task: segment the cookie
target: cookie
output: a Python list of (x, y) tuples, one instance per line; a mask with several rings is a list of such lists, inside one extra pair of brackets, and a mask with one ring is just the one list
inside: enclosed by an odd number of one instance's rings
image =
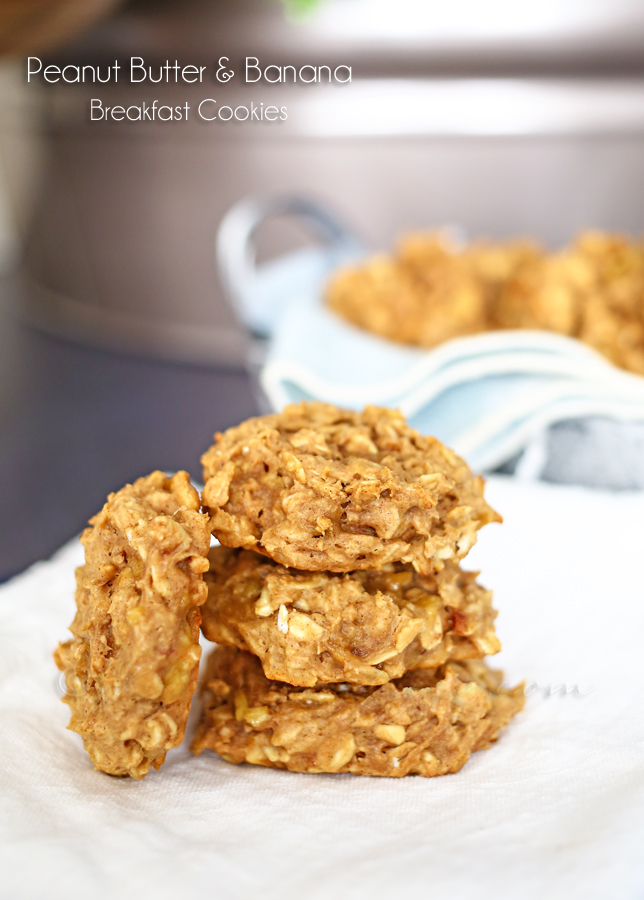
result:
[(342, 572), (381, 567), (393, 561), (410, 562), (419, 572), (431, 572), (446, 559), (461, 559), (475, 542), (478, 528), (500, 518), (483, 499), (484, 480), (472, 474), (466, 463), (435, 438), (424, 436), (408, 426), (400, 412), (368, 405), (363, 412), (344, 411), (326, 403), (312, 402), (288, 406), (281, 413), (249, 420), (216, 436), (216, 443), (204, 454), (204, 507), (210, 512), (213, 533), (223, 545), (256, 550), (287, 566), (304, 570)]
[(283, 567), (253, 552), (219, 547), (210, 550), (210, 569), (205, 577), (209, 597), (202, 611), (202, 631), (209, 640), (251, 651), (259, 657), (267, 678), (299, 686), (346, 681), (366, 685), (379, 685), (403, 675), (409, 668), (434, 668), (449, 660), (477, 658), (500, 651), (500, 643), (495, 635), (491, 593), (476, 583), (476, 573), (464, 572), (449, 560), (438, 573), (419, 575), (410, 564), (387, 564), (383, 570), (366, 570), (343, 575), (324, 572), (312, 573)]
[(620, 367), (644, 375), (644, 246), (622, 236), (589, 231), (579, 237), (575, 246), (576, 252), (593, 272), (594, 278), (593, 288), (585, 299), (579, 337)]
[(593, 273), (583, 259), (571, 252), (563, 252), (527, 261), (517, 269), (500, 290), (494, 312), (492, 326), (505, 329), (522, 328), (544, 330), (572, 336), (578, 333), (588, 289)]
[(434, 670), (417, 670), (377, 688), (345, 684), (300, 689), (265, 678), (259, 660), (244, 651), (218, 646), (210, 655), (203, 693), (204, 709), (192, 747), (196, 754), (210, 748), (232, 764), (244, 762), (305, 773), (335, 772), (398, 777), (409, 774), (430, 776), (459, 771), (473, 751), (489, 747), (497, 738), (498, 732), (523, 707), (523, 686), (508, 690), (500, 688), (501, 673), (490, 671), (482, 661), (451, 662)]
[(498, 290), (524, 260), (539, 258), (542, 254), (537, 246), (527, 241), (509, 241), (504, 243), (478, 242), (463, 248), (449, 241), (444, 232), (406, 235), (391, 256), (379, 255), (366, 260), (359, 265), (339, 269), (331, 278), (326, 290), (326, 303), (332, 310), (355, 325), (394, 341), (431, 348), (446, 340), (485, 331), (489, 326), (489, 313), (494, 307)]
[(140, 778), (163, 763), (167, 751), (181, 743), (198, 675), (200, 610), (207, 594), (202, 574), (207, 570), (210, 539), (207, 516), (199, 512), (199, 497), (184, 471), (170, 478), (158, 471), (113, 494), (82, 536), (86, 563), (77, 570), (77, 612), (70, 629), (74, 638), (58, 647), (55, 662), (65, 674), (67, 692), (64, 700), (73, 711), (69, 728), (79, 733), (95, 767), (109, 774)]
[(461, 264), (438, 234), (419, 237), (411, 237), (403, 242), (395, 259), (383, 255), (372, 258), (361, 266), (347, 267), (335, 274), (327, 290), (327, 300), (329, 307), (353, 323), (382, 336), (405, 343), (431, 347), (456, 336), (475, 333), (485, 329), (485, 291), (469, 266)]

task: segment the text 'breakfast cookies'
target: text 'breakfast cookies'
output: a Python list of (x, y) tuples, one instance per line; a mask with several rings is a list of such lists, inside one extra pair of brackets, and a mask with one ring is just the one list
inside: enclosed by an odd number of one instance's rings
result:
[[(218, 436), (203, 458), (205, 485), (201, 504), (184, 471), (169, 479), (159, 471), (112, 495), (83, 535), (86, 563), (77, 571), (77, 613), (71, 627), (73, 639), (56, 650), (56, 662), (65, 673), (72, 719), (69, 727), (81, 735), (95, 767), (111, 774), (141, 777), (182, 740), (197, 678), (200, 621), (205, 638), (220, 644), (211, 653), (201, 692), (203, 707), (192, 751), (214, 750), (225, 759), (302, 772), (345, 772), (367, 775), (436, 775), (457, 771), (475, 750), (488, 747), (523, 704), (523, 688), (502, 689), (500, 673), (489, 670), (482, 658), (500, 651), (491, 594), (458, 564), (475, 542), (477, 529), (500, 518), (483, 499), (483, 481), (437, 439), (420, 435), (396, 411), (370, 406), (360, 414), (320, 403), (300, 403), (273, 415), (252, 419)], [(211, 532), (222, 546), (209, 548)]]

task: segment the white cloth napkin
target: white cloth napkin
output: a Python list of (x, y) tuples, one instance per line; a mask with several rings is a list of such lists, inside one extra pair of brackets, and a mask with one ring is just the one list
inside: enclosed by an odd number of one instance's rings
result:
[(528, 705), (490, 750), (476, 753), (459, 774), (437, 778), (378, 779), (349, 776), (310, 776), (229, 764), (208, 752), (194, 759), (185, 746), (171, 753), (164, 767), (141, 782), (113, 779), (93, 770), (77, 736), (64, 729), (70, 713), (59, 700), (58, 677), (50, 654), (73, 616), (73, 570), (82, 558), (77, 541), (0, 588), (0, 896), (5, 900), (193, 898), (307, 900), (433, 897), (455, 900), (606, 900), (634, 900), (644, 895), (644, 667), (641, 661), (644, 609), (641, 555), (644, 497), (491, 478), (487, 495), (507, 521), (485, 529), (466, 563), (482, 569), (481, 582), (494, 589), (504, 650), (498, 659), (510, 683), (528, 680)]

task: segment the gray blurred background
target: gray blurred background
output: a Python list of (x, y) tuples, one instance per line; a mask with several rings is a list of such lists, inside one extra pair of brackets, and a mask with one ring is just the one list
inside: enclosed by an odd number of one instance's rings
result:
[[(425, 0), (322, 0), (304, 13), (275, 0), (193, 0), (96, 4), (93, 0), (3, 0), (0, 8), (0, 221), (0, 580), (15, 574), (78, 532), (111, 490), (154, 468), (186, 468), (199, 479), (199, 457), (215, 431), (235, 423), (259, 409), (247, 368), (248, 341), (217, 281), (213, 244), (218, 225), (229, 206), (247, 194), (293, 192), (320, 199), (349, 224), (368, 247), (388, 248), (401, 231), (455, 223), (474, 236), (531, 235), (554, 247), (589, 225), (637, 234), (644, 230), (644, 5), (638, 0), (551, 0), (537, 4), (467, 0), (448, 4)], [(224, 55), (237, 72), (245, 55), (276, 64), (352, 65), (352, 85), (270, 85), (92, 86), (25, 84), (26, 54), (61, 62), (103, 64), (139, 54), (149, 65), (169, 60), (213, 66)], [(149, 101), (195, 103), (209, 95), (233, 104), (259, 100), (288, 106), (289, 120), (281, 124), (90, 123), (87, 106), (94, 95), (108, 105)], [(264, 257), (311, 240), (292, 223), (277, 221), (259, 237)]]

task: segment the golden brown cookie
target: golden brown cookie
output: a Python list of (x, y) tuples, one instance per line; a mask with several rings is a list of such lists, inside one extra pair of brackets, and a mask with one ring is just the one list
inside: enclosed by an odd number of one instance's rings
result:
[(156, 471), (113, 494), (80, 538), (85, 548), (85, 564), (77, 570), (76, 615), (70, 629), (74, 639), (58, 646), (55, 661), (66, 677), (67, 693), (64, 700), (73, 711), (69, 728), (79, 733), (95, 767), (112, 775), (130, 775), (136, 779), (162, 764), (168, 750), (181, 744), (198, 675), (200, 607), (208, 594), (203, 580), (210, 540), (207, 516), (199, 512), (199, 497), (184, 471), (170, 478)]
[(406, 343), (429, 347), (456, 336), (479, 332), (485, 328), (485, 294), (482, 283), (475, 278), (470, 266), (455, 254), (440, 235), (409, 236), (402, 242), (396, 257), (377, 256), (358, 266), (344, 268), (335, 274), (327, 289), (327, 302), (332, 309), (354, 324), (385, 337)]
[(575, 252), (593, 272), (594, 283), (585, 300), (579, 337), (617, 365), (639, 374), (644, 374), (644, 246), (620, 235), (589, 231), (579, 237), (575, 246)]
[(483, 499), (484, 480), (472, 474), (466, 463), (435, 438), (423, 436), (408, 426), (400, 412), (368, 405), (362, 413), (343, 410), (328, 404), (312, 402), (288, 406), (281, 413), (249, 420), (216, 436), (216, 442), (204, 456), (204, 505), (211, 514), (213, 534), (226, 546), (254, 549), (286, 566), (308, 570), (342, 572), (379, 567), (394, 561), (410, 562), (419, 572), (430, 572), (447, 559), (461, 559), (476, 541), (476, 531), (486, 523), (501, 520)]
[(503, 243), (477, 242), (463, 248), (449, 242), (444, 233), (431, 232), (407, 235), (401, 239), (394, 254), (375, 256), (356, 266), (339, 269), (330, 279), (326, 292), (326, 305), (353, 324), (391, 340), (429, 348), (449, 339), (481, 332), (490, 327), (490, 313), (494, 307), (499, 290), (522, 262), (538, 258), (542, 255), (538, 246), (531, 242), (518, 240)]
[(232, 763), (246, 762), (299, 772), (350, 772), (354, 774), (400, 776), (411, 774), (430, 776), (459, 771), (474, 750), (486, 748), (497, 739), (498, 731), (523, 707), (523, 686), (508, 691), (500, 687), (501, 673), (490, 671), (481, 660), (449, 664), (434, 670), (417, 670), (377, 688), (344, 684), (301, 689), (266, 679), (258, 660), (246, 652), (218, 646), (210, 655), (203, 693), (204, 709), (192, 748), (196, 754), (210, 748)]
[(248, 650), (259, 657), (267, 678), (299, 686), (346, 681), (367, 685), (383, 684), (414, 668), (434, 668), (449, 660), (477, 658), (500, 651), (500, 643), (495, 635), (491, 593), (476, 583), (476, 573), (464, 572), (449, 560), (437, 574), (421, 575), (408, 564), (387, 564), (383, 570), (365, 570), (343, 575), (287, 569), (253, 552), (219, 547), (210, 550), (210, 569), (205, 577), (209, 597), (202, 611), (202, 631), (209, 640)]
[(524, 328), (545, 330), (572, 336), (578, 332), (587, 292), (593, 277), (591, 269), (579, 255), (571, 252), (564, 252), (527, 261), (517, 269), (500, 290), (491, 325), (500, 328)]

